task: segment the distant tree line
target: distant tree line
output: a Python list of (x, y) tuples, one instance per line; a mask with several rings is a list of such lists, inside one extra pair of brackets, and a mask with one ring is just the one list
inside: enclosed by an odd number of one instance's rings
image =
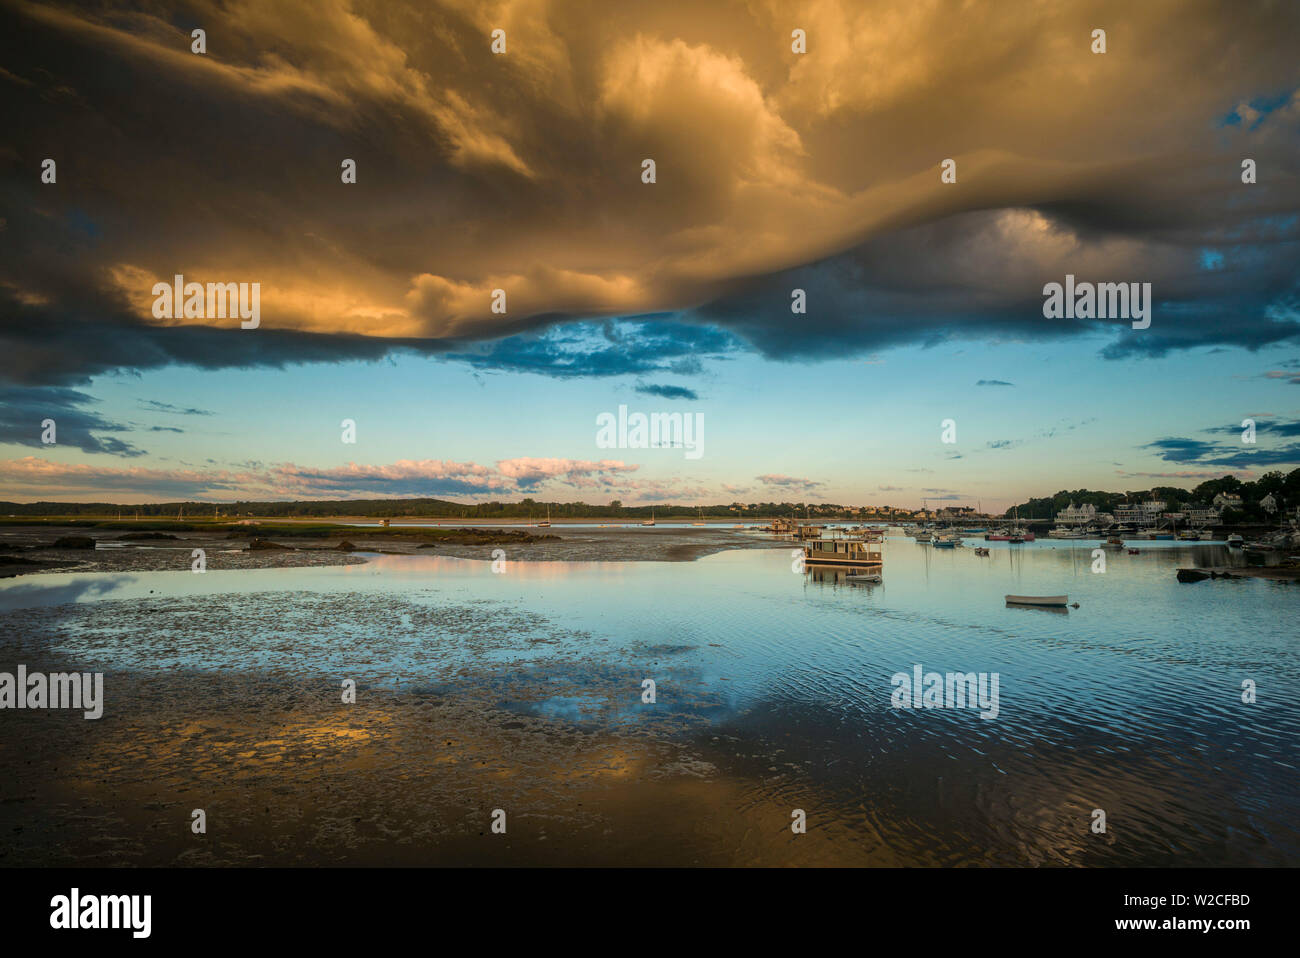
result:
[(1051, 497), (1033, 498), (1006, 511), (1007, 518), (1017, 514), (1022, 519), (1052, 519), (1071, 504), (1092, 504), (1098, 511), (1113, 513), (1117, 507), (1125, 503), (1137, 503), (1154, 499), (1166, 502), (1168, 511), (1178, 511), (1194, 505), (1209, 506), (1217, 495), (1228, 494), (1241, 496), (1242, 508), (1225, 510), (1222, 517), (1225, 522), (1266, 521), (1269, 517), (1259, 502), (1272, 494), (1280, 510), (1290, 510), (1300, 505), (1300, 468), (1285, 474), (1280, 471), (1267, 472), (1254, 481), (1245, 482), (1231, 475), (1205, 481), (1190, 490), (1169, 486), (1156, 486), (1148, 489), (1113, 492), (1082, 489), (1060, 491)]
[[(0, 516), (79, 516), (176, 519), (305, 518), (352, 516), (367, 518), (433, 518), (479, 520), (498, 519), (541, 520), (549, 513), (552, 520), (602, 518), (641, 520), (653, 516), (667, 520), (698, 518), (702, 510), (705, 519), (750, 520), (773, 517), (874, 521), (912, 516), (913, 510), (889, 506), (859, 507), (830, 503), (774, 501), (704, 505), (664, 504), (625, 506), (617, 499), (603, 505), (580, 502), (551, 502), (529, 498), (516, 502), (459, 503), (435, 498), (206, 502), (193, 501), (139, 504), (43, 502), (28, 503), (0, 502)], [(1165, 501), (1170, 512), (1195, 504), (1209, 505), (1218, 493), (1241, 495), (1244, 504), (1238, 514), (1224, 513), (1225, 522), (1264, 521), (1268, 516), (1258, 503), (1271, 493), (1282, 510), (1300, 506), (1300, 468), (1286, 474), (1273, 470), (1248, 483), (1229, 475), (1203, 482), (1191, 490), (1169, 486), (1113, 492), (1082, 489), (1058, 491), (1054, 496), (1030, 499), (1006, 511), (1007, 518), (1017, 514), (1022, 519), (1052, 519), (1068, 505), (1090, 503), (1100, 511), (1113, 513), (1117, 505), (1156, 499)]]

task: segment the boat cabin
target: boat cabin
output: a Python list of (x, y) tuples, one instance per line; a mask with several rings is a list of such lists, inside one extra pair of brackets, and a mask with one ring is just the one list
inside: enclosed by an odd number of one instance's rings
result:
[(804, 546), (805, 565), (834, 565), (855, 566), (868, 569), (875, 568), (878, 572), (883, 566), (883, 558), (878, 540), (838, 538), (822, 538), (807, 542)]

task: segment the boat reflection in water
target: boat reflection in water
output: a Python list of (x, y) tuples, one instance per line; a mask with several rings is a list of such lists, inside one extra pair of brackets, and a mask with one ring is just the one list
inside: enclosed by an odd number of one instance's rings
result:
[(830, 585), (868, 585), (881, 583), (883, 579), (880, 566), (839, 566), (805, 565), (806, 580), (819, 584)]

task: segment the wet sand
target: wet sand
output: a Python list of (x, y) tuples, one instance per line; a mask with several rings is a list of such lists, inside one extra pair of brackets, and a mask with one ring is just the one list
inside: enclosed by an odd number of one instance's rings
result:
[[(12, 730), (25, 744), (0, 748), (11, 774), (0, 793), (0, 865), (179, 866), (274, 865), (591, 865), (868, 864), (856, 842), (836, 843), (835, 829), (815, 828), (805, 837), (790, 833), (790, 800), (756, 799), (750, 783), (730, 778), (684, 745), (587, 731), (499, 710), (456, 697), (363, 690), (356, 706), (335, 705), (333, 688), (268, 678), (218, 681), (185, 675), (141, 683), (115, 675), (114, 691), (133, 703), (128, 713), (105, 717), (91, 733), (69, 715), (23, 715)], [(207, 835), (191, 834), (191, 813), (198, 807), (207, 813)], [(506, 810), (507, 834), (492, 834), (491, 819), (494, 808)]]
[[(639, 703), (638, 677), (675, 649), (613, 649), (614, 670), (593, 666), (582, 651), (593, 639), (519, 607), (483, 602), (421, 606), (348, 594), (285, 593), (272, 610), (258, 593), (225, 601), (217, 611), (202, 597), (172, 596), (22, 610), (24, 627), (0, 636), (0, 661), (47, 672), (86, 670), (134, 637), (166, 635), (153, 670), (107, 672), (105, 715), (92, 722), (71, 711), (6, 711), (0, 718), (0, 865), (179, 866), (274, 865), (597, 865), (862, 864), (892, 861), (882, 848), (878, 859), (839, 825), (796, 836), (789, 829), (791, 809), (811, 803), (806, 769), (789, 762), (756, 778), (724, 770), (738, 752), (736, 739), (711, 728), (704, 715), (725, 692), (695, 691), (684, 707), (620, 722), (618, 713)], [(323, 673), (309, 650), (367, 632), (377, 638), (358, 641), (356, 703), (342, 702), (340, 675)], [(419, 684), (384, 663), (406, 636), (425, 636), (408, 668)], [(233, 656), (228, 670), (186, 670), (180, 662), (196, 649)], [(574, 719), (534, 714), (530, 707), (559, 698), (585, 702)], [(287, 670), (238, 659), (250, 646), (297, 665)], [(74, 635), (82, 650), (73, 663), (55, 651)], [(207, 816), (207, 834), (192, 834), (191, 813), (201, 807)], [(491, 832), (491, 813), (506, 811), (506, 835)]]

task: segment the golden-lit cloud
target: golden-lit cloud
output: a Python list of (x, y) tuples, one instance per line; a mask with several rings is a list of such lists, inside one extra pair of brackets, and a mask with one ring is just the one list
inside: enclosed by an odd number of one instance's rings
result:
[[(1037, 321), (1027, 310), (1044, 283), (1066, 272), (1124, 272), (1203, 303), (1181, 331), (1194, 344), (1194, 317), (1217, 315), (1241, 270), (1200, 275), (1198, 249), (1244, 236), (1262, 244), (1247, 286), (1268, 301), (1287, 285), (1280, 261), (1299, 194), (1293, 145), (1300, 119), (1294, 51), (1300, 13), (1292, 4), (1236, 11), (1212, 2), (995, 3), (713, 0), (676, 4), (594, 5), (576, 0), (397, 2), (371, 0), (195, 0), (182, 15), (80, 3), (4, 4), (5, 20), (29, 38), (0, 80), (18, 115), (16, 146), (0, 155), (5, 168), (34, 170), (48, 152), (58, 153), (65, 192), (48, 191), (29, 173), (4, 228), (23, 250), (0, 270), (0, 291), (21, 289), (24, 305), (141, 334), (151, 345), (125, 354), (184, 362), (195, 323), (228, 329), (220, 320), (156, 321), (147, 310), (151, 278), (262, 283), (262, 329), (380, 341), (488, 339), (571, 318), (693, 311), (772, 353), (888, 344), (904, 328)], [(21, 340), (25, 320), (15, 325), (14, 363), (29, 376), (93, 367), (88, 358)], [(1289, 335), (1256, 301), (1251, 341)], [(789, 288), (817, 283), (808, 315), (791, 317)], [(1265, 170), (1258, 187), (1243, 193), (1238, 166), (1248, 154)], [(207, 54), (191, 53), (190, 26), (207, 30)], [(1091, 52), (1091, 31), (1107, 29), (1107, 53)], [(357, 162), (357, 183), (340, 182), (342, 160)], [(939, 180), (942, 160), (956, 161), (956, 183)], [(641, 182), (643, 160), (655, 160), (656, 183)], [(505, 31), (506, 53), (492, 53), (492, 31)], [(806, 53), (791, 50), (793, 29), (807, 34)], [(492, 310), (493, 290), (505, 290), (507, 311)]]

